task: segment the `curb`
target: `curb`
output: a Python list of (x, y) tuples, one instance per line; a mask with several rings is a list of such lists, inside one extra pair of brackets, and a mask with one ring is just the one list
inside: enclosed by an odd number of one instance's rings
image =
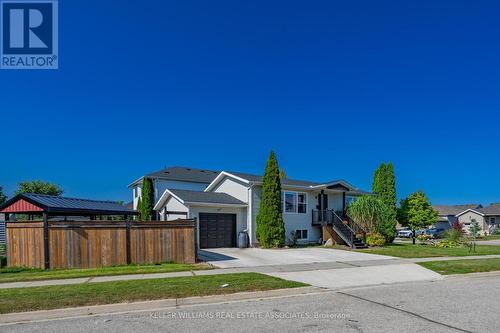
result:
[(203, 305), (209, 304), (226, 303), (273, 298), (290, 297), (330, 292), (330, 290), (314, 287), (298, 287), (300, 288), (281, 289), (262, 291), (236, 293), (223, 295), (203, 296), (175, 299), (169, 299), (126, 303), (122, 303), (81, 307), (14, 313), (0, 315), (0, 326), (4, 326), (23, 323), (57, 320), (94, 316), (100, 316), (112, 314), (120, 314), (149, 311), (149, 312), (160, 311), (168, 309), (173, 309), (184, 306)]
[(469, 273), (457, 274), (443, 275), (445, 279), (452, 279), (471, 278), (491, 277), (493, 277), (500, 276), (500, 271), (492, 271), (488, 272), (475, 272)]

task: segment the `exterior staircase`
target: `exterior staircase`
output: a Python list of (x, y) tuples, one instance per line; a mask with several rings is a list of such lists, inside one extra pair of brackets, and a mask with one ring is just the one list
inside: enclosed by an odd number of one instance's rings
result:
[(346, 214), (344, 214), (344, 218), (340, 218), (333, 210), (324, 210), (322, 211), (313, 211), (313, 224), (319, 224), (325, 227), (330, 227), (341, 240), (347, 245), (354, 249), (359, 249), (368, 248), (365, 242), (366, 235), (366, 231)]

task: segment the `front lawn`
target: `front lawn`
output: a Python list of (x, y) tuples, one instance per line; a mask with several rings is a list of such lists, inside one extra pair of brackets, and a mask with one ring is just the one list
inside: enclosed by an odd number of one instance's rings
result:
[(4, 289), (0, 289), (0, 313), (20, 312), (82, 306), (151, 300), (225, 294), (240, 292), (259, 291), (277, 289), (302, 287), (307, 285), (297, 282), (289, 281), (257, 273), (242, 273), (238, 274), (227, 274), (204, 276), (179, 277), (162, 279), (136, 280), (68, 285)]
[(440, 248), (432, 245), (418, 244), (394, 243), (386, 245), (387, 246), (360, 250), (356, 250), (361, 252), (384, 255), (405, 258), (417, 258), (434, 257), (457, 256), (489, 255), (500, 254), (500, 246), (480, 245), (476, 245), (476, 252), (471, 252), (468, 247), (448, 248)]
[(462, 274), (479, 272), (483, 272), (496, 271), (500, 270), (500, 259), (465, 259), (461, 260), (439, 261), (435, 261), (419, 263), (422, 266), (444, 275), (457, 274)]
[(47, 280), (76, 278), (105, 276), (135, 274), (162, 273), (208, 269), (212, 268), (205, 264), (187, 264), (165, 263), (156, 265), (129, 265), (106, 267), (91, 269), (59, 269), (49, 270), (22, 268), (10, 268), (8, 267), (0, 269), (0, 283), (13, 282)]

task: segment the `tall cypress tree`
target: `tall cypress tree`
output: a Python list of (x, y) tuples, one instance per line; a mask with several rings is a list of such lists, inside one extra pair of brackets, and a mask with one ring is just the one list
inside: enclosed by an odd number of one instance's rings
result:
[(387, 242), (392, 242), (395, 236), (397, 219), (397, 208), (396, 185), (394, 170), (392, 162), (387, 163), (389, 164), (382, 163), (376, 171), (375, 170), (372, 186), (372, 192), (380, 198), (384, 204), (387, 210), (386, 218), (380, 221), (378, 227), (379, 232), (385, 236)]
[(285, 230), (282, 213), (281, 187), (280, 176), (280, 172), (274, 151), (271, 151), (267, 162), (263, 178), (262, 191), (259, 213), (256, 218), (257, 225), (256, 232), (257, 237), (262, 247), (266, 248), (283, 246), (285, 242)]
[(137, 205), (137, 209), (136, 209), (139, 214), (137, 219), (137, 216), (136, 219), (142, 220), (142, 200), (140, 196), (138, 199)]
[(146, 221), (152, 220), (154, 216), (154, 210), (153, 212), (154, 204), (154, 195), (153, 184), (151, 178), (143, 178), (141, 196), (142, 200), (141, 205), (141, 220)]

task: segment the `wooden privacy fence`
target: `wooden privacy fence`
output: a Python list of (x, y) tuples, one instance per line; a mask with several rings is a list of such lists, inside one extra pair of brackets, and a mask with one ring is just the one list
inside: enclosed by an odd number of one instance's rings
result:
[(179, 263), (192, 263), (196, 262), (195, 225), (195, 220), (178, 220), (174, 221), (99, 221), (77, 222), (71, 221), (25, 222), (6, 222), (7, 250), (7, 266), (43, 268), (90, 268), (106, 266), (130, 264), (152, 264), (171, 261)]

